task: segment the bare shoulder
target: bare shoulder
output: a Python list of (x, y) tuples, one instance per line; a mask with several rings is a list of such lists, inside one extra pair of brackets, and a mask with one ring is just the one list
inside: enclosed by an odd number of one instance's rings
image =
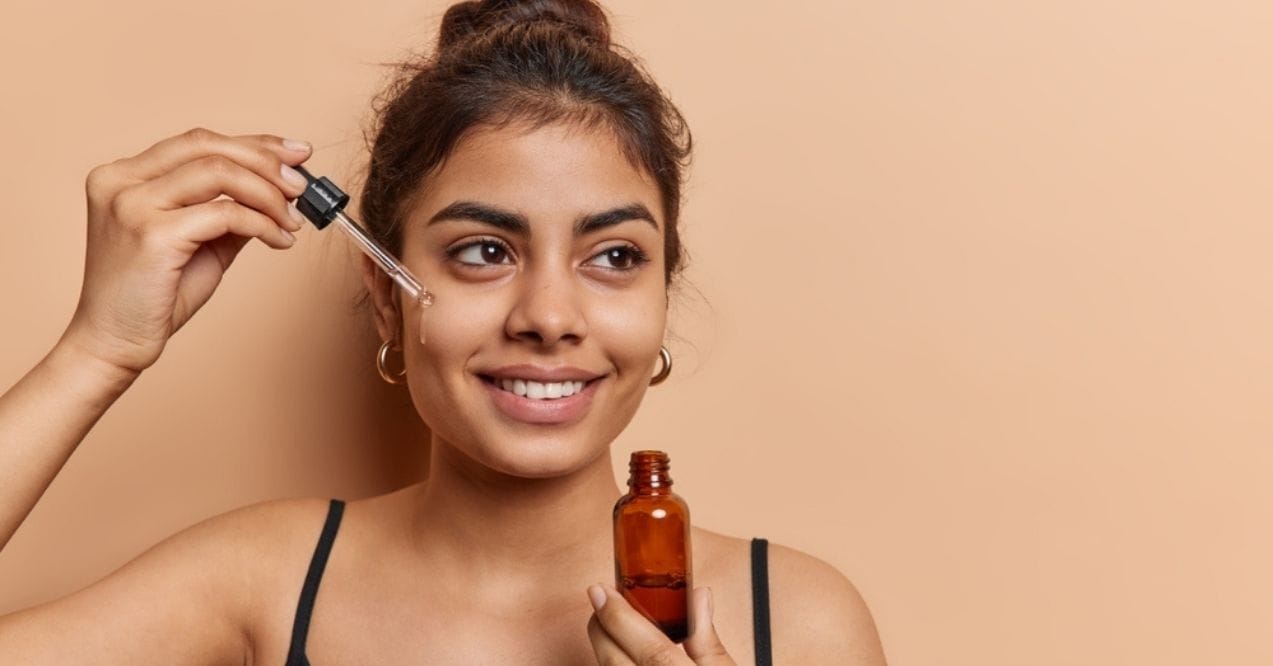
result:
[(329, 500), (317, 498), (293, 498), (266, 501), (244, 506), (207, 519), (175, 535), (173, 541), (189, 541), (208, 551), (220, 554), (230, 559), (249, 559), (262, 566), (282, 563), (299, 555), (307, 559), (328, 512)]
[(276, 595), (289, 586), (300, 587), (308, 558), (326, 513), (326, 501), (317, 498), (265, 502), (240, 508), (203, 520), (164, 539), (104, 578), (69, 596), (0, 618), (0, 663), (21, 656), (15, 663), (245, 663), (264, 619), (278, 614)]
[(240, 625), (250, 649), (260, 652), (261, 646), (285, 644), (300, 590), (329, 508), (329, 500), (318, 498), (293, 498), (266, 501), (241, 507), (208, 519), (172, 537), (174, 547), (184, 541), (191, 552), (186, 562), (200, 561), (217, 566), (217, 584), (207, 593), (219, 597), (221, 608)]
[(221, 597), (227, 595), (226, 604), (251, 609), (260, 601), (258, 592), (272, 594), (282, 572), (295, 572), (298, 564), (302, 576), (327, 512), (328, 500), (313, 498), (296, 498), (265, 501), (248, 505), (213, 516), (180, 531), (154, 546), (124, 567), (153, 568), (170, 567), (191, 576), (201, 572), (201, 578), (216, 586), (209, 592)]
[[(770, 605), (771, 644), (775, 663), (878, 665), (886, 662), (872, 615), (858, 590), (842, 572), (823, 560), (790, 547), (771, 543), (767, 547), (768, 582)], [(710, 575), (717, 601), (717, 628), (725, 641), (722, 621), (750, 629), (752, 608), (751, 599), (751, 540), (731, 537), (697, 527), (694, 534), (696, 565)], [(735, 638), (735, 645), (749, 648), (753, 638), (749, 633)]]
[[(775, 660), (797, 663), (885, 664), (884, 655), (873, 619), (865, 602), (855, 586), (843, 573), (823, 560), (792, 548), (770, 543), (768, 557)], [(778, 658), (780, 650), (787, 653), (783, 659)]]

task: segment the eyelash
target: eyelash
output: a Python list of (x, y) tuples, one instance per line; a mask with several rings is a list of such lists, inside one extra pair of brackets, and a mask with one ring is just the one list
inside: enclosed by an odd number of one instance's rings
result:
[[(463, 266), (480, 269), (503, 264), (477, 264), (458, 261), (458, 257), (464, 252), (475, 247), (489, 245), (499, 247), (508, 257), (513, 255), (511, 248), (500, 239), (489, 238), (477, 238), (446, 250), (447, 256)], [(649, 262), (648, 256), (638, 247), (629, 243), (612, 246), (604, 249), (590, 257), (589, 262), (616, 250), (623, 250), (630, 254), (632, 265), (624, 268), (601, 267), (606, 270), (620, 273), (632, 271)]]

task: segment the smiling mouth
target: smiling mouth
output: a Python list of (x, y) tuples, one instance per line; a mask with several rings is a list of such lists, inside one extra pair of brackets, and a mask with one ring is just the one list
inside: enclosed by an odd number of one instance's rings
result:
[(579, 381), (545, 382), (530, 380), (507, 378), (496, 378), (483, 375), (479, 375), (482, 381), (499, 389), (523, 398), (548, 401), (569, 397), (582, 391), (592, 381)]

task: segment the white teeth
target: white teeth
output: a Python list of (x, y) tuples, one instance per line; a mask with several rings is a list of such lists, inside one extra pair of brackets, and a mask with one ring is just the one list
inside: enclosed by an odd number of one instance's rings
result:
[(553, 399), (571, 396), (583, 390), (585, 381), (554, 382), (544, 383), (529, 380), (504, 378), (498, 380), (498, 385), (504, 390), (525, 397), (536, 400)]

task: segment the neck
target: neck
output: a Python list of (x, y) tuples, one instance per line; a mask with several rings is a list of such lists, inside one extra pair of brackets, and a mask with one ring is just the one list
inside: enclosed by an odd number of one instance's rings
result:
[(439, 554), (445, 552), (467, 571), (499, 572), (500, 577), (541, 576), (547, 568), (564, 577), (604, 574), (613, 561), (612, 508), (621, 493), (615, 480), (608, 449), (583, 468), (565, 476), (543, 479), (527, 479), (498, 473), (465, 456), (449, 444), (435, 437), (432, 446), (429, 478), (418, 490), (412, 522), (417, 544), (423, 553)]

